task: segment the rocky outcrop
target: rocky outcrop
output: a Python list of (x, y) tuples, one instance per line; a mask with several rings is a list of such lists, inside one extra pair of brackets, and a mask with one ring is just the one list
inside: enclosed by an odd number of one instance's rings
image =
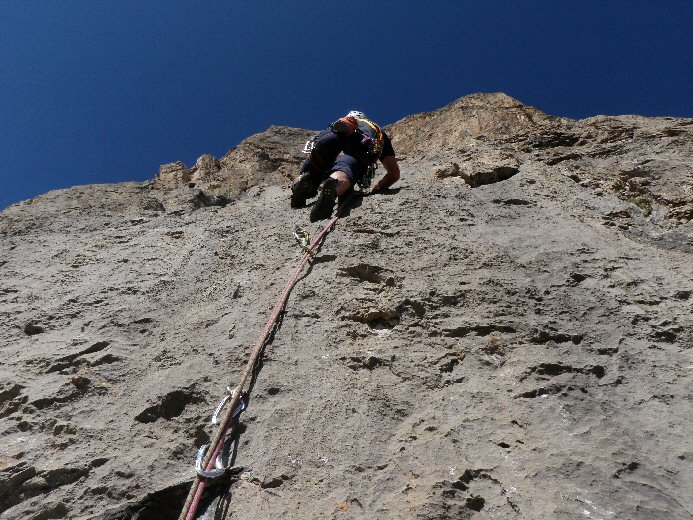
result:
[(298, 169), (303, 159), (301, 152), (302, 144), (314, 134), (309, 131), (284, 127), (273, 126), (264, 132), (250, 137), (232, 149), (220, 160), (209, 154), (200, 156), (193, 168), (187, 168), (184, 163), (179, 162), (163, 165), (153, 184), (154, 189), (166, 192), (178, 189), (184, 186), (203, 193), (208, 197), (220, 197), (230, 200), (236, 200), (250, 188), (274, 185), (288, 185)]
[[(549, 116), (502, 94), (474, 94), (434, 112), (411, 116), (388, 127), (401, 158), (401, 183), (381, 195), (357, 198), (294, 289), (250, 396), (235, 461), (236, 471), (207, 494), (205, 518), (561, 518), (690, 518), (690, 346), (693, 342), (692, 120), (627, 116), (573, 120)], [(290, 236), (297, 224), (314, 236), (320, 228), (308, 223), (308, 209), (290, 210), (286, 186), (301, 162), (300, 150), (311, 131), (276, 126), (239, 144), (221, 159), (204, 154), (191, 169), (180, 162), (164, 166), (152, 182), (85, 186), (52, 192), (8, 208), (0, 214), (0, 519), (175, 519), (192, 478), (194, 451), (210, 437), (209, 417), (228, 384), (234, 384), (280, 290), (302, 252)]]
[(512, 139), (516, 136), (527, 136), (540, 131), (561, 119), (549, 116), (534, 108), (524, 105), (518, 101), (502, 93), (494, 94), (473, 94), (462, 98), (436, 111), (409, 116), (391, 126), (392, 133), (396, 135), (395, 144), (398, 152), (408, 156), (412, 154), (424, 154), (428, 156), (432, 153), (443, 155), (451, 154), (455, 155), (467, 145), (473, 144), (478, 139)]
[(693, 219), (693, 169), (691, 165), (693, 154), (693, 122), (685, 119), (627, 116), (611, 117), (599, 116), (579, 121), (549, 116), (534, 108), (528, 107), (504, 94), (476, 94), (464, 97), (436, 111), (408, 117), (387, 129), (393, 134), (397, 150), (414, 161), (423, 159), (437, 163), (434, 175), (440, 178), (453, 176), (462, 178), (473, 187), (485, 183), (483, 179), (506, 178), (518, 171), (517, 163), (539, 163), (549, 171), (565, 176), (591, 190), (597, 196), (612, 194), (637, 206), (656, 221), (661, 218), (686, 223)]

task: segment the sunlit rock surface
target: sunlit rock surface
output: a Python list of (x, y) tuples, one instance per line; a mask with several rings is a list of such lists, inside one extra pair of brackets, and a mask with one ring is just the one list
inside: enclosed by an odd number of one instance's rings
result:
[[(693, 333), (693, 119), (624, 116), (573, 120), (551, 116), (502, 94), (473, 94), (434, 112), (410, 116), (388, 127), (401, 160), (402, 180), (386, 194), (356, 199), (294, 290), (251, 394), (235, 461), (239, 472), (207, 494), (205, 518), (546, 519), (689, 519), (693, 511), (691, 376)], [(288, 185), (298, 169), (310, 131), (275, 126), (240, 143), (220, 159), (204, 154), (191, 169), (181, 162), (163, 166), (152, 182), (85, 186), (51, 192), (0, 212), (0, 519), (176, 519), (193, 474), (196, 449), (210, 438), (209, 416), (230, 383), (233, 387), (280, 291), (302, 252), (291, 237), (297, 224), (314, 236), (322, 228), (308, 221), (308, 209), (290, 210)]]

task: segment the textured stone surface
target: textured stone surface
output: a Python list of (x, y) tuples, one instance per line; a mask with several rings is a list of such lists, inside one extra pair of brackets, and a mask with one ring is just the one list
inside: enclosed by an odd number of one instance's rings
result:
[[(691, 361), (693, 293), (692, 230), (693, 121), (686, 119), (600, 116), (578, 121), (549, 116), (502, 94), (474, 94), (434, 112), (411, 116), (389, 127), (402, 161), (402, 181), (383, 195), (358, 198), (294, 289), (245, 411), (236, 464), (242, 471), (208, 496), (226, 496), (209, 507), (207, 518), (276, 518), (324, 518), (687, 519), (691, 517)], [(0, 220), (0, 519), (78, 518), (175, 518), (192, 477), (195, 449), (210, 438), (210, 414), (229, 383), (234, 384), (278, 294), (302, 252), (290, 237), (297, 224), (314, 234), (321, 228), (308, 222), (308, 209), (290, 210), (287, 185), (297, 169), (308, 130), (273, 127), (241, 143), (220, 160), (205, 154), (191, 169), (180, 162), (164, 166), (152, 182), (85, 186), (53, 192), (6, 208)]]

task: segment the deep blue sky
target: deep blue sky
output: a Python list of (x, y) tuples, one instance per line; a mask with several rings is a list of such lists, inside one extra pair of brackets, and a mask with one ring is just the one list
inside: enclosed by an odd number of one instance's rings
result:
[(202, 152), (219, 156), (246, 137), (275, 124), (318, 129), (351, 108), (359, 108), (384, 125), (413, 113), (435, 109), (469, 93), (501, 91), (550, 113), (572, 117), (630, 113), (693, 117), (693, 1), (490, 1), (256, 1), (23, 1), (0, 0), (0, 208), (50, 190), (74, 185), (154, 178), (160, 164), (181, 160), (190, 166)]

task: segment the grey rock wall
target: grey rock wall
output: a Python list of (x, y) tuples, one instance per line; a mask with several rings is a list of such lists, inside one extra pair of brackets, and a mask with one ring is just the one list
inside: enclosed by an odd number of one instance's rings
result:
[[(210, 491), (207, 518), (279, 518), (691, 519), (691, 365), (693, 281), (693, 121), (687, 119), (601, 116), (577, 121), (549, 116), (502, 94), (474, 94), (434, 112), (411, 116), (388, 127), (401, 160), (402, 180), (385, 194), (358, 198), (295, 287), (243, 414), (235, 475)], [(192, 478), (194, 452), (210, 435), (209, 415), (229, 384), (234, 384), (280, 290), (302, 252), (290, 236), (297, 224), (315, 236), (321, 227), (308, 222), (308, 209), (290, 210), (287, 185), (297, 170), (308, 130), (273, 127), (241, 143), (220, 160), (206, 154), (191, 169), (181, 163), (164, 166), (152, 182), (84, 186), (54, 192), (8, 207), (0, 216), (0, 519), (175, 519)]]

